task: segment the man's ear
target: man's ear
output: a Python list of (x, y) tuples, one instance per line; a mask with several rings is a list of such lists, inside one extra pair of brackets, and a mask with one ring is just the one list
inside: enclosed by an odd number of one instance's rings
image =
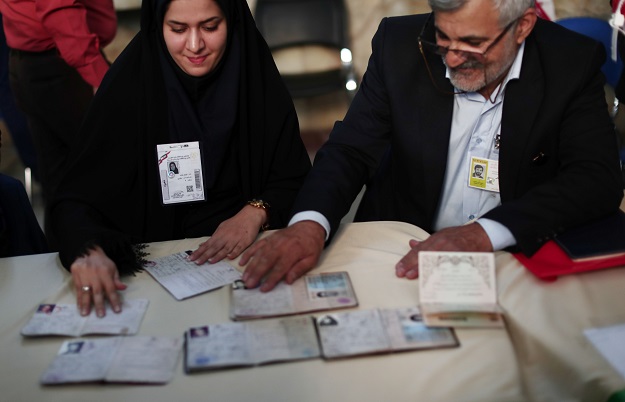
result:
[(528, 8), (519, 19), (515, 32), (515, 38), (516, 42), (520, 45), (524, 41), (534, 28), (536, 21), (538, 17), (534, 8)]

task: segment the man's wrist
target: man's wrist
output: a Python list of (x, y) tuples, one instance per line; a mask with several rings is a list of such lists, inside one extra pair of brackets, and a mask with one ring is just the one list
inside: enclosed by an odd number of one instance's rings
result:
[(304, 211), (295, 214), (291, 219), (288, 224), (288, 227), (296, 223), (303, 221), (312, 221), (318, 224), (324, 229), (325, 233), (324, 239), (327, 241), (331, 230), (329, 222), (322, 214), (316, 211)]
[(498, 251), (510, 246), (516, 245), (516, 239), (509, 229), (502, 224), (493, 220), (484, 218), (481, 218), (476, 221), (486, 233), (490, 241), (494, 251)]

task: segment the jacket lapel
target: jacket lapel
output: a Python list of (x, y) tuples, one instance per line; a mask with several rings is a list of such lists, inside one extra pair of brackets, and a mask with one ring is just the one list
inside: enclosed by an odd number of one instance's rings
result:
[(542, 104), (544, 88), (544, 77), (541, 67), (539, 52), (532, 33), (526, 40), (520, 77), (518, 80), (510, 81), (506, 88), (502, 115), (501, 136), (501, 146), (499, 163), (500, 191), (502, 201), (508, 200), (514, 197), (516, 178), (521, 174), (520, 169), (523, 158), (531, 157), (526, 149), (528, 141), (532, 135), (532, 129)]
[(419, 109), (421, 113), (420, 119), (422, 131), (421, 135), (423, 143), (421, 149), (422, 154), (425, 189), (420, 196), (426, 199), (427, 216), (433, 218), (429, 225), (432, 226), (443, 189), (447, 160), (453, 110), (454, 96), (450, 94), (454, 89), (449, 80), (445, 77), (446, 69), (440, 56), (425, 53), (432, 75), (431, 80), (424, 66), (420, 81), (420, 92), (426, 94), (419, 97)]

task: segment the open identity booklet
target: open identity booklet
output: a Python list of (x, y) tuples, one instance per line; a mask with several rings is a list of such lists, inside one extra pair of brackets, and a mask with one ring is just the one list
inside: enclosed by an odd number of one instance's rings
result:
[(354, 307), (359, 304), (347, 272), (329, 272), (305, 275), (297, 280), (291, 285), (281, 282), (270, 292), (261, 292), (259, 288), (249, 289), (245, 288), (242, 281), (235, 281), (231, 288), (230, 313), (230, 319), (238, 320), (280, 316), (326, 310), (330, 310)]
[(419, 299), (424, 321), (428, 326), (437, 327), (504, 327), (502, 312), (498, 304), (497, 299), (494, 254), (483, 252), (444, 252), (422, 251), (419, 255)]
[(303, 315), (263, 319), (240, 322), (230, 322), (189, 328), (185, 334), (185, 371), (189, 373), (193, 372), (317, 358), (331, 359), (402, 351), (454, 347), (460, 346), (452, 328), (428, 328), (423, 324), (419, 311), (415, 306), (411, 308), (381, 309), (336, 312), (317, 316)]
[(117, 336), (105, 338), (81, 338), (65, 341), (61, 346), (57, 355), (40, 378), (41, 383), (47, 385), (72, 383), (101, 382), (160, 384), (169, 382), (173, 377), (182, 346), (182, 338), (142, 336)]
[(29, 321), (21, 330), (22, 336), (48, 336), (52, 335), (63, 336), (79, 336), (99, 334), (104, 335), (132, 335), (137, 333), (149, 303), (146, 299), (123, 300), (121, 313), (115, 313), (107, 302), (105, 317), (97, 317), (94, 308), (88, 316), (81, 316), (75, 303), (71, 304), (40, 304)]

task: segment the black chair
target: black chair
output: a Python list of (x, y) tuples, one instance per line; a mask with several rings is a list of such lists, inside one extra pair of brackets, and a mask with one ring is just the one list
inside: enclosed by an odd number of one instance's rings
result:
[(344, 0), (257, 0), (254, 13), (257, 26), (274, 54), (279, 51), (310, 46), (320, 46), (331, 50), (336, 54), (337, 60), (336, 67), (330, 69), (318, 71), (286, 72), (281, 69), (281, 74), (291, 94), (295, 98), (315, 96), (334, 91), (345, 91), (351, 100), (358, 86), (352, 61), (348, 25), (348, 14)]
[(33, 254), (45, 253), (49, 251), (45, 236), (40, 226), (32, 209), (24, 187), (20, 181), (12, 177), (0, 173), (0, 258)]

